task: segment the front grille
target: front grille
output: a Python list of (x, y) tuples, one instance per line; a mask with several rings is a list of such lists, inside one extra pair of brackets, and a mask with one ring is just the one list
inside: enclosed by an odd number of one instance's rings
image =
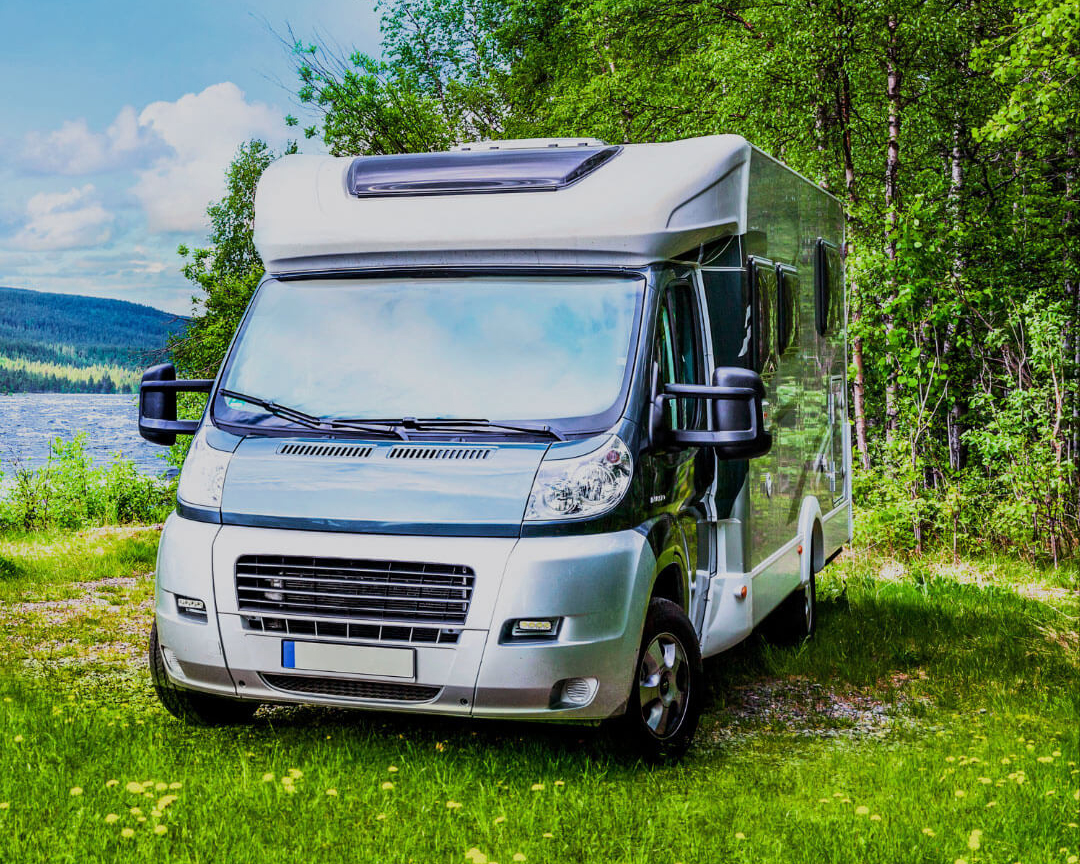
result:
[(474, 571), (467, 566), (414, 562), (284, 556), (248, 555), (237, 558), (235, 575), (239, 611), (319, 616), (364, 620), (452, 624), (465, 624), (475, 580)]
[(440, 687), (411, 684), (403, 684), (290, 675), (267, 674), (260, 675), (268, 686), (285, 692), (347, 698), (405, 702), (423, 702), (430, 701), (437, 697), (440, 691)]
[(374, 624), (257, 616), (245, 616), (243, 620), (247, 629), (280, 635), (305, 636), (350, 640), (408, 642), (428, 644), (456, 644), (459, 640), (461, 630), (454, 628), (424, 627), (404, 625)]
[(422, 447), (405, 445), (407, 446), (394, 446), (388, 451), (387, 458), (394, 459), (444, 460), (486, 460), (498, 448), (490, 447)]

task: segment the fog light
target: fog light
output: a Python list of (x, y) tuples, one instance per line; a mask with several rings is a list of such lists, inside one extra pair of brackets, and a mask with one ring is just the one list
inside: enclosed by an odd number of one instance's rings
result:
[(512, 622), (511, 635), (517, 637), (551, 637), (557, 635), (560, 619), (555, 617), (547, 619), (519, 619)]
[(594, 698), (598, 688), (597, 678), (589, 678), (572, 678), (561, 681), (555, 688), (557, 695), (552, 705), (553, 708), (581, 707), (589, 704)]

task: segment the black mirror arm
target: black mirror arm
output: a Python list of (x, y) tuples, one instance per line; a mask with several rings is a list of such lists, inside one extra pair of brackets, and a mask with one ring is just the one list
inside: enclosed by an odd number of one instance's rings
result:
[(143, 380), (140, 385), (140, 392), (177, 392), (210, 393), (213, 389), (214, 379), (192, 379), (188, 380)]

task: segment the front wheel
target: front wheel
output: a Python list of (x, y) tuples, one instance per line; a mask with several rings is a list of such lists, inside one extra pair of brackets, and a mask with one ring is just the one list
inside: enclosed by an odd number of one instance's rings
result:
[(634, 751), (650, 762), (677, 761), (690, 746), (697, 727), (704, 695), (704, 677), (698, 639), (690, 621), (678, 605), (666, 599), (655, 598), (650, 601), (635, 669), (634, 684), (622, 723), (624, 734)]
[(162, 705), (176, 718), (198, 725), (209, 726), (234, 725), (249, 721), (259, 707), (258, 703), (238, 700), (186, 690), (176, 686), (168, 676), (155, 622), (151, 629), (149, 643), (149, 665), (155, 691)]

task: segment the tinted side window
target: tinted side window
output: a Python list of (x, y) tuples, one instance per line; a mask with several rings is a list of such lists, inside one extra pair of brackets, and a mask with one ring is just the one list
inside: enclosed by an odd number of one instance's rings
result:
[(751, 322), (748, 283), (745, 272), (741, 270), (701, 270), (710, 325), (714, 361), (716, 366), (738, 366), (749, 367), (751, 363)]
[(789, 347), (798, 343), (798, 297), (799, 281), (797, 272), (789, 267), (777, 266), (778, 291), (777, 296), (777, 354), (782, 356)]
[(815, 323), (818, 334), (824, 336), (842, 327), (844, 314), (843, 269), (843, 261), (839, 249), (819, 238), (817, 245), (815, 268)]
[(774, 316), (774, 308), (777, 292), (777, 271), (771, 262), (762, 259), (750, 258), (749, 263), (751, 282), (751, 294), (753, 309), (753, 369), (762, 374), (772, 371), (776, 365), (776, 354)]

